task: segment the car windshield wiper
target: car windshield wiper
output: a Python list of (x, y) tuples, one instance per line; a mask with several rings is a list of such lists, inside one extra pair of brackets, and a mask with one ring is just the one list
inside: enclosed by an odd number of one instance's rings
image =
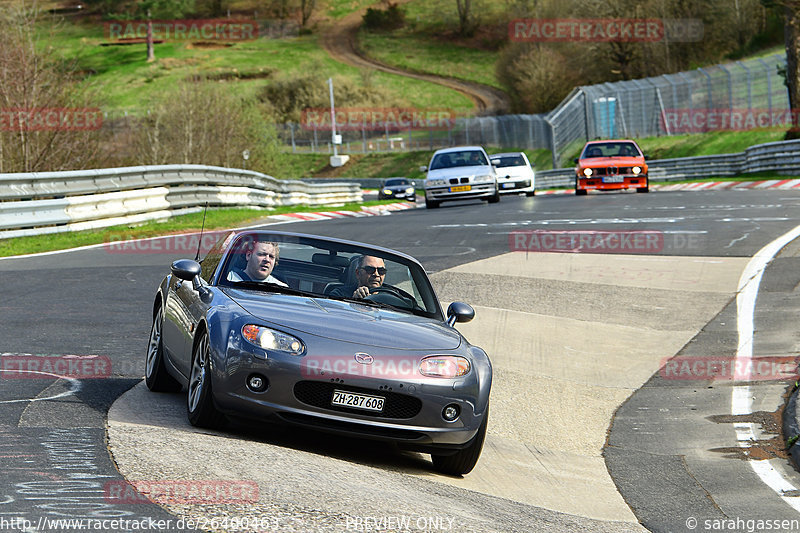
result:
[(301, 290), (269, 282), (259, 282), (247, 280), (233, 282), (233, 286), (237, 288), (252, 288), (265, 291), (273, 292), (277, 292), (285, 294), (313, 297), (320, 297), (321, 295), (311, 292)]

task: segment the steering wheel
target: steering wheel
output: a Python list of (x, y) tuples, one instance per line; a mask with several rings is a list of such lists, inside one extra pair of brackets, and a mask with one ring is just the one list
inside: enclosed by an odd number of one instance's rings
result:
[(417, 308), (416, 299), (410, 294), (396, 287), (389, 285), (384, 285), (370, 289), (370, 294), (363, 298), (369, 300), (387, 304), (396, 307), (401, 307), (413, 309)]

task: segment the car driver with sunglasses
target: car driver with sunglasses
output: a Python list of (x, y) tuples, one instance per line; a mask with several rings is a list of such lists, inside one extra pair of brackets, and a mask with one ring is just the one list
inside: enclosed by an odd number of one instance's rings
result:
[(370, 294), (371, 289), (379, 287), (383, 284), (385, 277), (387, 271), (383, 259), (376, 257), (366, 255), (361, 257), (360, 261), (355, 273), (358, 286), (353, 293), (352, 296), (356, 298), (363, 298)]

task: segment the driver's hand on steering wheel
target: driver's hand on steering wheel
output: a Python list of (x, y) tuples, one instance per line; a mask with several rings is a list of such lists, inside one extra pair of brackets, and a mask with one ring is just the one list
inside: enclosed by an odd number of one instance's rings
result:
[(354, 291), (353, 296), (355, 298), (360, 298), (362, 299), (369, 295), (370, 293), (369, 287), (365, 286), (360, 286)]

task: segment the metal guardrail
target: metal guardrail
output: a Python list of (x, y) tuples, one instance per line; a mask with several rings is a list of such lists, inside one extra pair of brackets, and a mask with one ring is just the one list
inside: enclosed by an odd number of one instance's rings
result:
[[(800, 141), (794, 140), (769, 143), (752, 146), (743, 152), (738, 153), (656, 160), (648, 161), (650, 181), (654, 182), (665, 181), (678, 181), (690, 179), (700, 179), (714, 177), (729, 177), (764, 172), (773, 172), (783, 175), (800, 175)], [(574, 167), (536, 172), (536, 186), (540, 189), (555, 187), (569, 187), (574, 185), (575, 172)]]
[(0, 174), (0, 238), (4, 238), (90, 229), (168, 218), (175, 215), (199, 210), (206, 204), (213, 207), (230, 206), (260, 208), (300, 205), (329, 205), (363, 201), (361, 189), (357, 183), (332, 182), (311, 184), (300, 181), (281, 180), (253, 171), (196, 165), (165, 165), (57, 172), (14, 174)]

